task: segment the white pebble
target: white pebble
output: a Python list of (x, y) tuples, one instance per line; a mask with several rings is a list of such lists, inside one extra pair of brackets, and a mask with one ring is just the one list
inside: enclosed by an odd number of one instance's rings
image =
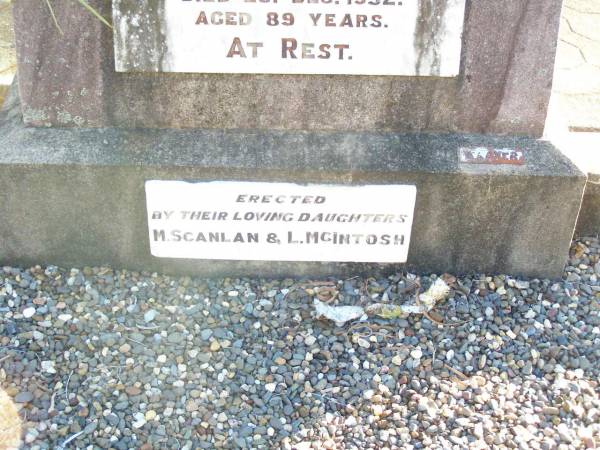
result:
[(366, 348), (370, 348), (370, 342), (363, 338), (359, 338), (357, 342), (360, 347)]
[(422, 351), (419, 346), (417, 348), (411, 351), (410, 354), (413, 359), (418, 360), (422, 357)]
[(22, 313), (25, 318), (30, 318), (36, 313), (36, 309), (32, 307), (27, 307), (29, 308), (25, 308)]
[(67, 322), (71, 320), (72, 319), (72, 315), (68, 314), (60, 314), (58, 317), (58, 319), (64, 322)]
[(55, 365), (54, 361), (42, 361), (41, 364), (42, 369), (46, 372), (51, 374), (55, 374), (56, 372)]
[(352, 427), (357, 425), (357, 421), (355, 417), (353, 416), (348, 416), (345, 420), (344, 424), (348, 427)]
[(265, 389), (269, 392), (274, 392), (276, 388), (276, 383), (268, 383), (266, 384), (265, 385)]
[(401, 366), (403, 362), (403, 358), (399, 355), (395, 355), (391, 360), (393, 364), (397, 366)]
[(158, 312), (156, 310), (152, 309), (149, 309), (144, 315), (144, 321), (147, 323), (151, 322), (158, 316)]
[(304, 342), (307, 346), (311, 346), (315, 343), (317, 339), (313, 335), (309, 335), (304, 338)]
[(134, 421), (132, 424), (133, 428), (137, 429), (143, 427), (146, 423), (145, 415), (143, 413), (139, 412), (133, 415)]
[(36, 330), (35, 329), (32, 333), (33, 339), (36, 340), (43, 340), (44, 338), (44, 334)]

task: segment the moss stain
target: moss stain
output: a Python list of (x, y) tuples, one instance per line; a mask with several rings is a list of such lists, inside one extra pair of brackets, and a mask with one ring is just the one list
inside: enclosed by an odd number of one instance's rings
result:
[(440, 54), (440, 46), (444, 29), (444, 16), (448, 8), (448, 3), (453, 0), (419, 0), (418, 5), (419, 10), (415, 30), (415, 36), (414, 43), (416, 55), (416, 73), (420, 74), (429, 72), (428, 68), (431, 67), (431, 73), (435, 74), (439, 74), (441, 61)]
[(165, 0), (114, 0), (113, 20), (116, 36), (116, 51), (121, 71), (153, 71), (157, 72), (163, 70), (167, 51), (167, 46), (165, 32)]

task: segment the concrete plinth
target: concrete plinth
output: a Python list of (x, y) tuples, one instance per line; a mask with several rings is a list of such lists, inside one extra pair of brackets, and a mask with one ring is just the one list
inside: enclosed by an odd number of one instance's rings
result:
[[(64, 266), (107, 265), (123, 268), (214, 276), (258, 275), (271, 276), (357, 273), (374, 269), (369, 265), (325, 263), (286, 263), (161, 259), (150, 256), (143, 182), (150, 179), (280, 181), (346, 184), (414, 184), (417, 188), (417, 200), (408, 262), (405, 267), (388, 266), (377, 269), (465, 273), (471, 271), (557, 278), (561, 274), (571, 240), (585, 182), (584, 174), (548, 142), (525, 138), (466, 135), (412, 135), (389, 133), (185, 130), (62, 129), (27, 128), (23, 125), (18, 102), (13, 94), (0, 117), (0, 263), (16, 265), (53, 264)], [(483, 165), (459, 163), (459, 147), (521, 148), (527, 157), (524, 165)]]

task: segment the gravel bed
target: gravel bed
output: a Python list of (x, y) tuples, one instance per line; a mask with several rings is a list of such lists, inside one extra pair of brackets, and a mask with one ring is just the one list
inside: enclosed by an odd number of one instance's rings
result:
[(452, 287), (449, 297), (428, 314), (388, 320), (374, 318), (341, 326), (314, 318), (313, 297), (329, 300), (331, 305), (368, 305), (374, 302), (400, 303), (428, 287), (437, 277), (399, 274), (382, 279), (315, 280), (199, 279), (93, 268), (63, 270), (56, 267), (0, 268), (0, 384), (18, 405), (23, 421), (23, 449), (157, 449), (270, 448), (297, 449), (479, 449), (488, 448), (575, 449), (600, 447), (600, 241), (590, 238), (574, 243), (563, 281), (520, 280), (505, 276), (472, 275), (457, 279), (446, 274), (441, 277)]

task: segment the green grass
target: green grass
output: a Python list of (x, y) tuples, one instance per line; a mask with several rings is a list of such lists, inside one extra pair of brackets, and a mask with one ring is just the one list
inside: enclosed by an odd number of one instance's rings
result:
[[(111, 29), (113, 29), (112, 25), (95, 9), (85, 0), (77, 0), (79, 4), (85, 8), (89, 12), (93, 15), (105, 25)], [(59, 24), (57, 19), (53, 8), (49, 0), (45, 0), (49, 10), (54, 23), (57, 28), (62, 35), (63, 31)]]

